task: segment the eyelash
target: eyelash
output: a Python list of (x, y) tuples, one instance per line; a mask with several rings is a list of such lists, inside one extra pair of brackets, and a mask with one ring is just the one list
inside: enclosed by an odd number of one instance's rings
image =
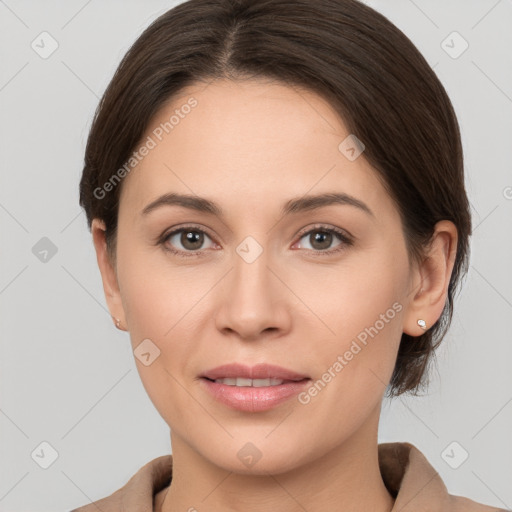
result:
[[(335, 234), (342, 243), (332, 249), (320, 250), (306, 249), (311, 252), (315, 256), (328, 256), (340, 252), (354, 243), (353, 239), (340, 229), (320, 224), (317, 224), (312, 228), (299, 234), (299, 240), (309, 234), (316, 232)], [(187, 258), (197, 256), (202, 256), (204, 250), (190, 251), (183, 251), (174, 249), (167, 245), (167, 241), (174, 235), (181, 232), (187, 232), (187, 231), (205, 234), (207, 236), (211, 239), (210, 235), (205, 231), (193, 225), (187, 225), (163, 234), (157, 242), (158, 244), (163, 246), (165, 250), (179, 257)]]

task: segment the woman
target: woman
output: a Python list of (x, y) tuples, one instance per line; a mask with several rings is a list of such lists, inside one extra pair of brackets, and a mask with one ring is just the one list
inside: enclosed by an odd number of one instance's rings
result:
[(172, 452), (145, 464), (120, 491), (77, 510), (129, 511), (262, 510), (495, 511), (492, 507), (450, 493), (421, 451), (409, 443), (376, 443), (382, 397), (416, 392), (426, 385), (430, 358), (449, 327), (456, 289), (467, 268), (471, 217), (464, 185), (463, 156), (457, 120), (445, 89), (411, 41), (383, 16), (356, 0), (190, 0), (161, 15), (137, 40), (122, 61), (99, 106), (87, 144), (79, 197), (91, 228), (106, 299), (116, 327), (129, 332), (139, 373), (146, 391), (170, 429)]

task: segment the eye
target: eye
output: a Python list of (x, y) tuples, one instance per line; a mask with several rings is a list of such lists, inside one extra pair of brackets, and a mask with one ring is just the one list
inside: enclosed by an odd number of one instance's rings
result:
[[(321, 225), (316, 225), (316, 226), (303, 234), (299, 241), (299, 248), (303, 248), (317, 252), (331, 254), (342, 250), (347, 246), (353, 245), (352, 239), (340, 229)], [(336, 245), (332, 246), (337, 240), (338, 242)]]
[[(192, 256), (203, 249), (214, 248), (216, 245), (208, 235), (202, 230), (193, 226), (189, 226), (187, 227), (182, 227), (165, 234), (160, 241), (166, 249), (180, 256)], [(204, 245), (209, 239), (210, 245)]]
[[(205, 231), (195, 226), (185, 226), (173, 230), (163, 235), (159, 242), (166, 250), (180, 257), (202, 256), (205, 249), (215, 249), (219, 247)], [(313, 229), (303, 232), (300, 239), (292, 248), (306, 249), (321, 256), (338, 252), (353, 244), (351, 236), (338, 228), (322, 225), (315, 225)]]

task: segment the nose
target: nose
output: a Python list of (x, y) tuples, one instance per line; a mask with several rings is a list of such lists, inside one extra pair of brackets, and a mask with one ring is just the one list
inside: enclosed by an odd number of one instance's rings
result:
[(274, 269), (264, 250), (252, 263), (235, 253), (233, 260), (233, 268), (226, 276), (219, 288), (219, 297), (215, 320), (217, 329), (225, 334), (236, 336), (245, 340), (253, 340), (280, 337), (291, 328), (291, 312), (288, 306), (290, 292), (283, 283), (285, 276), (278, 276), (279, 272)]

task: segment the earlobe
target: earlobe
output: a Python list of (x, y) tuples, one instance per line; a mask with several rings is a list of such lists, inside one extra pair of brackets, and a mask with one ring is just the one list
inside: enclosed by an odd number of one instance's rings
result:
[(124, 310), (121, 299), (121, 296), (116, 271), (108, 253), (105, 234), (105, 223), (100, 219), (95, 218), (91, 224), (91, 232), (96, 253), (97, 261), (102, 280), (104, 293), (109, 310), (116, 327), (121, 330), (128, 330), (121, 326), (126, 325)]
[(444, 220), (437, 223), (428, 252), (423, 261), (415, 271), (414, 281), (416, 284), (413, 289), (412, 293), (421, 288), (409, 302), (407, 312), (404, 318), (404, 332), (412, 336), (420, 336), (431, 326), (436, 323), (443, 311), (448, 295), (448, 289), (455, 261), (457, 250), (457, 229), (451, 221)]
[(117, 329), (122, 330), (126, 330), (125, 328), (121, 326), (120, 319), (116, 318), (117, 317), (112, 316), (112, 320), (113, 320), (115, 325)]

